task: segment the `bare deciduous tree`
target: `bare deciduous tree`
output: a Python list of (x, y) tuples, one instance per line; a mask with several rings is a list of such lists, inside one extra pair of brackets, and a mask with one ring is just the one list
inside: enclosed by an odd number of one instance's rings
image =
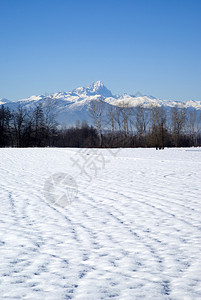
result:
[(142, 105), (138, 105), (136, 108), (136, 132), (138, 139), (142, 138), (146, 133), (148, 124), (149, 124), (149, 110), (148, 110)]
[(186, 122), (186, 109), (184, 108), (179, 108), (176, 104), (175, 108), (174, 106), (171, 113), (172, 128), (172, 132), (174, 143), (176, 147), (180, 146), (180, 140), (183, 129), (184, 130)]
[(13, 123), (15, 138), (15, 143), (17, 147), (22, 147), (23, 130), (24, 130), (28, 114), (27, 113), (26, 109), (20, 106), (19, 105), (17, 109), (13, 114)]
[(90, 113), (94, 123), (96, 129), (98, 134), (99, 140), (99, 145), (101, 148), (102, 144), (102, 133), (103, 117), (103, 113), (105, 108), (105, 104), (103, 100), (101, 99), (97, 100), (95, 100), (91, 102), (90, 109)]
[(10, 125), (11, 115), (10, 110), (2, 105), (0, 108), (0, 147), (5, 147), (8, 139), (10, 136)]

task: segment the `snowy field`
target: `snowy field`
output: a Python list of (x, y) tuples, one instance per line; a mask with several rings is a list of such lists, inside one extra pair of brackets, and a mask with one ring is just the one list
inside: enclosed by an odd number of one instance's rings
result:
[[(166, 149), (160, 152), (153, 149), (88, 150), (70, 149), (54, 149), (0, 149), (0, 197), (1, 201), (0, 218), (0, 299), (79, 299), (83, 300), (116, 299), (124, 300), (143, 299), (201, 299), (201, 148)], [(62, 206), (55, 204), (53, 199), (61, 201)], [(72, 182), (72, 190), (69, 184), (69, 177)], [(59, 176), (64, 177), (58, 181)]]

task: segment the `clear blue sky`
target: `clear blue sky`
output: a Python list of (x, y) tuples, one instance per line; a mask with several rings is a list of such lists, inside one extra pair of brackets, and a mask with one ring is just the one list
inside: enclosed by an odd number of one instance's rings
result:
[(195, 0), (96, 0), (0, 0), (0, 97), (15, 100), (33, 95), (56, 92), (61, 90), (68, 91), (79, 86), (85, 86), (96, 80), (100, 80), (115, 94), (121, 94), (125, 92), (133, 94), (137, 92), (148, 94), (164, 99), (189, 100), (201, 100), (201, 0)]

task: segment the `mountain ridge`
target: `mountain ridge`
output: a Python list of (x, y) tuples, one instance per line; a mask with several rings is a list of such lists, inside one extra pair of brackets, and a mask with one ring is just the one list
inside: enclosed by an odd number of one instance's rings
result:
[(121, 101), (123, 100), (128, 102), (130, 99), (130, 103), (133, 107), (138, 105), (138, 100), (142, 105), (143, 99), (146, 105), (149, 101), (152, 105), (154, 100), (156, 102), (159, 104), (170, 105), (183, 105), (187, 107), (188, 105), (193, 106), (199, 107), (201, 110), (201, 101), (191, 100), (187, 101), (167, 100), (163, 100), (150, 95), (144, 95), (139, 92), (133, 95), (125, 93), (122, 95), (113, 95), (111, 91), (99, 80), (86, 87), (79, 87), (68, 92), (62, 91), (54, 93), (49, 96), (39, 95), (33, 95), (27, 98), (20, 99), (14, 102), (4, 98), (0, 98), (0, 102), (5, 103), (15, 103), (26, 102), (37, 101), (51, 97), (55, 99), (66, 100), (73, 102), (77, 100), (80, 101), (87, 97), (91, 97), (95, 96), (97, 98), (102, 98), (107, 101), (111, 103), (112, 99), (114, 105), (119, 103), (115, 103), (115, 101)]
[(119, 96), (117, 95), (113, 95), (111, 91), (100, 81), (97, 81), (86, 87), (79, 87), (71, 91), (67, 92), (66, 91), (54, 93), (49, 96), (40, 95), (36, 96), (31, 96), (27, 98), (12, 102), (6, 99), (0, 99), (0, 105), (3, 104), (8, 107), (12, 109), (16, 109), (20, 105), (28, 109), (34, 108), (37, 104), (47, 105), (48, 101), (54, 102), (55, 108), (55, 112), (57, 116), (58, 122), (73, 125), (78, 120), (82, 121), (85, 120), (89, 121), (91, 123), (89, 119), (89, 112), (90, 106), (92, 101), (103, 100), (107, 106), (113, 105), (114, 106), (120, 106), (125, 105), (129, 107), (135, 107), (141, 105), (146, 108), (156, 107), (160, 107), (162, 106), (168, 109), (174, 107), (175, 105), (189, 109), (201, 110), (201, 101), (197, 101), (191, 100), (186, 102), (170, 100), (163, 100), (150, 96), (144, 95), (138, 92), (134, 95), (124, 94)]

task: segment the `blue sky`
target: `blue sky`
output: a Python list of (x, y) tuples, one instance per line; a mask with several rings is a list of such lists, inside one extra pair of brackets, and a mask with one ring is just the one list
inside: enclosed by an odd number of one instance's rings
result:
[(0, 97), (15, 100), (37, 94), (51, 93), (63, 90), (68, 91), (79, 86), (85, 86), (96, 80), (100, 80), (115, 94), (121, 94), (125, 92), (133, 94), (139, 92), (155, 96), (164, 99), (189, 100), (201, 100), (201, 0), (195, 0), (104, 0), (100, 1), (89, 0), (0, 0)]

